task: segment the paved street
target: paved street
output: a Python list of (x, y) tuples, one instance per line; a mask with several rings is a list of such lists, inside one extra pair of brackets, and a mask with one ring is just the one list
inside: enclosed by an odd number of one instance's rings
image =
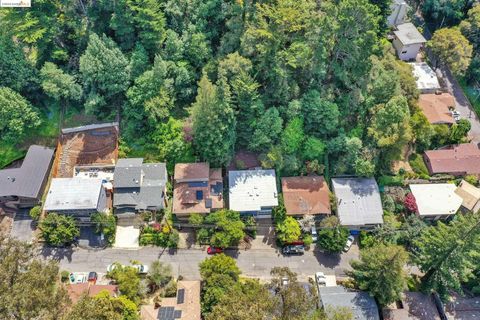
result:
[[(41, 251), (43, 256), (59, 260), (61, 268), (71, 271), (82, 272), (95, 271), (104, 273), (108, 264), (115, 262), (128, 264), (130, 260), (136, 260), (148, 265), (158, 259), (163, 262), (170, 263), (175, 274), (181, 275), (187, 279), (199, 279), (198, 264), (208, 256), (204, 250), (192, 249), (183, 249), (173, 252), (156, 247), (145, 247), (138, 250), (130, 250), (109, 248), (104, 250), (66, 249), (59, 249), (45, 248)], [(285, 257), (273, 248), (267, 249), (254, 249), (243, 251), (227, 250), (227, 254), (235, 258), (244, 276), (269, 279), (270, 269), (276, 266), (286, 266), (298, 274), (300, 279), (305, 279), (318, 271), (323, 271), (327, 274), (344, 275), (344, 269), (349, 267), (349, 261), (358, 257), (358, 249), (355, 245), (350, 252), (339, 256), (328, 254), (324, 254), (319, 251), (308, 251), (302, 256), (293, 256)]]

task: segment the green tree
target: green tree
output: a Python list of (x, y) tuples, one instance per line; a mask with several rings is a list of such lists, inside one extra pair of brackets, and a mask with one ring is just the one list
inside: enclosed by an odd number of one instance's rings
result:
[(455, 25), (463, 19), (467, 12), (473, 5), (474, 1), (470, 0), (452, 0), (448, 1), (436, 0), (423, 0), (422, 11), (427, 20), (433, 22), (438, 26), (447, 25)]
[(303, 127), (303, 120), (300, 118), (293, 118), (287, 125), (283, 131), (281, 138), (282, 148), (286, 153), (293, 154), (297, 152), (301, 147), (305, 138)]
[(65, 318), (65, 320), (81, 320), (85, 319), (106, 320), (135, 320), (140, 319), (138, 315), (138, 309), (134, 302), (123, 296), (117, 297), (111, 297), (107, 291), (101, 291), (100, 293), (93, 297), (86, 295), (82, 296), (78, 302), (74, 304), (74, 305)]
[(29, 244), (12, 239), (0, 236), (0, 318), (7, 320), (24, 319), (24, 320), (47, 319), (57, 319), (63, 316), (68, 307), (68, 296), (66, 290), (59, 282), (59, 271), (58, 264), (51, 260), (39, 259), (37, 255), (37, 248)]
[(128, 61), (113, 40), (105, 36), (101, 38), (95, 34), (91, 34), (89, 38), (88, 45), (84, 53), (80, 58), (79, 70), (82, 76), (84, 88), (87, 98), (85, 106), (87, 111), (94, 113), (106, 115), (110, 115), (120, 103), (120, 98), (124, 93), (128, 86), (130, 77), (130, 71), (128, 67)]
[(91, 215), (91, 221), (95, 224), (95, 233), (102, 233), (105, 237), (109, 245), (113, 244), (115, 240), (116, 228), (116, 220), (114, 214), (97, 212)]
[(197, 97), (192, 109), (192, 113), (194, 142), (194, 146), (201, 159), (209, 162), (214, 166), (221, 166), (229, 163), (233, 154), (235, 139), (235, 129), (236, 123), (233, 109), (230, 104), (230, 96), (228, 84), (223, 80), (219, 82), (219, 86), (213, 85), (206, 76), (203, 76), (199, 83), (199, 87)]
[(431, 49), (433, 53), (439, 57), (439, 59), (449, 67), (453, 74), (461, 76), (464, 75), (470, 64), (473, 52), (473, 47), (469, 42), (462, 34), (458, 28), (445, 28), (435, 31), (431, 40), (426, 45)]
[(478, 49), (480, 45), (480, 5), (476, 5), (468, 11), (467, 18), (461, 21), (459, 26), (462, 33), (467, 39), (471, 42), (475, 49)]
[(218, 254), (206, 259), (200, 263), (200, 273), (201, 277), (205, 280), (215, 275), (224, 275), (228, 276), (234, 280), (237, 281), (240, 274), (240, 269), (236, 266), (236, 261), (232, 258), (223, 254)]
[(273, 144), (277, 141), (279, 135), (282, 131), (282, 120), (277, 109), (273, 107), (266, 110), (266, 112), (261, 115), (259, 119), (253, 123), (254, 131), (250, 142), (248, 146), (249, 149), (255, 151), (265, 151)]
[(329, 252), (334, 253), (340, 253), (344, 248), (348, 238), (349, 232), (347, 228), (341, 226), (337, 216), (333, 216), (322, 220), (320, 227), (322, 228), (318, 233), (318, 245), (323, 249)]
[(0, 141), (19, 141), (25, 134), (27, 129), (35, 128), (39, 126), (41, 123), (37, 110), (24, 98), (19, 94), (7, 87), (0, 87)]
[(134, 48), (130, 57), (129, 68), (131, 72), (131, 79), (135, 79), (141, 75), (149, 69), (149, 57), (147, 52), (141, 43), (137, 42)]
[(136, 268), (132, 266), (124, 266), (118, 263), (115, 263), (115, 268), (107, 274), (107, 277), (115, 281), (118, 286), (120, 292), (127, 298), (132, 301), (137, 305), (139, 304), (142, 295), (141, 290), (141, 286), (140, 277)]
[(42, 211), (42, 210), (41, 206), (36, 206), (32, 208), (31, 208), (29, 212), (30, 217), (34, 220), (37, 221), (38, 221), (41, 215)]
[(464, 140), (471, 128), (471, 123), (466, 119), (460, 119), (460, 121), (452, 126), (450, 132), (450, 142), (453, 143), (460, 143)]
[(205, 223), (210, 224), (215, 224), (216, 230), (213, 234), (210, 241), (211, 245), (219, 247), (224, 248), (237, 244), (245, 235), (244, 231), (245, 225), (240, 218), (240, 213), (230, 210), (226, 209), (222, 209), (211, 213), (205, 218)]
[(313, 89), (305, 94), (302, 99), (302, 111), (305, 123), (305, 131), (309, 134), (320, 138), (329, 136), (337, 132), (339, 123), (339, 113), (338, 106), (334, 103), (328, 101), (321, 98), (320, 93)]
[(467, 214), (465, 215), (456, 215), (454, 220), (447, 224), (438, 221), (437, 226), (431, 226), (422, 230), (421, 235), (414, 243), (416, 248), (414, 258), (414, 262), (419, 266), (424, 275), (421, 277), (423, 288), (426, 292), (436, 291), (444, 300), (450, 295), (451, 291), (462, 292), (461, 283), (467, 280), (475, 268), (477, 259), (477, 254), (480, 249), (480, 215), (476, 214)]
[(153, 262), (150, 266), (147, 276), (148, 284), (153, 287), (154, 291), (158, 288), (162, 288), (168, 285), (173, 279), (172, 270), (171, 265), (162, 262), (157, 260)]
[(382, 244), (362, 250), (360, 254), (360, 260), (352, 261), (351, 264), (353, 269), (350, 274), (354, 279), (360, 289), (368, 291), (372, 296), (376, 298), (380, 305), (385, 306), (400, 299), (406, 287), (406, 274), (404, 268), (408, 260), (408, 255), (404, 248), (400, 246), (386, 246)]
[(82, 90), (81, 86), (77, 83), (74, 77), (66, 73), (61, 69), (54, 64), (50, 62), (46, 62), (40, 71), (41, 86), (47, 95), (58, 101), (63, 100), (72, 100), (76, 101), (80, 100), (82, 94)]
[(277, 237), (282, 243), (288, 243), (299, 240), (301, 233), (301, 229), (299, 224), (297, 220), (290, 216), (288, 216), (282, 221), (276, 225), (276, 229)]
[(204, 222), (204, 216), (200, 214), (196, 213), (192, 213), (188, 219), (189, 224), (193, 225), (194, 227), (198, 227), (202, 225)]
[(76, 225), (74, 217), (59, 214), (51, 212), (53, 213), (48, 213), (47, 217), (42, 220), (39, 225), (39, 230), (40, 228), (42, 234), (42, 238), (50, 245), (55, 246), (62, 246), (71, 244), (74, 240), (74, 239), (80, 235), (79, 229)]
[(411, 126), (415, 144), (418, 152), (422, 152), (426, 150), (430, 147), (435, 132), (434, 128), (429, 122), (425, 115), (418, 109), (412, 116), (410, 120), (410, 124)]
[[(309, 284), (307, 290), (303, 284), (299, 283), (296, 274), (286, 267), (275, 267), (270, 272), (272, 279), (268, 286), (271, 291), (274, 292), (274, 319), (283, 320), (301, 320), (306, 319), (305, 316), (312, 313), (316, 306), (316, 298), (314, 294), (315, 290)], [(285, 280), (287, 283), (285, 286)]]

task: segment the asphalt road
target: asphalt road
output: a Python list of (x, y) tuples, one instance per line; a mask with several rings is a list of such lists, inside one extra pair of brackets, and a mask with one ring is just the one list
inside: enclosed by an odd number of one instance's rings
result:
[[(72, 249), (64, 249), (42, 248), (41, 255), (46, 258), (52, 258), (59, 261), (61, 269), (76, 272), (84, 272), (95, 271), (99, 273), (104, 273), (108, 264), (115, 262), (127, 264), (132, 260), (137, 260), (144, 264), (148, 265), (157, 260), (171, 264), (173, 272), (177, 275), (181, 275), (186, 279), (200, 279), (198, 264), (207, 257), (206, 251), (197, 249), (180, 249), (174, 252), (155, 247), (144, 247), (137, 250), (130, 250), (109, 248), (97, 251), (76, 248)], [(358, 257), (356, 247), (352, 247), (352, 251), (341, 255), (325, 254), (317, 250), (313, 251), (308, 251), (302, 256), (284, 256), (274, 249), (252, 249), (244, 251), (227, 250), (226, 254), (235, 258), (244, 276), (265, 279), (269, 279), (270, 268), (286, 266), (298, 274), (300, 280), (306, 279), (318, 271), (322, 271), (330, 275), (344, 276), (344, 270), (349, 268), (349, 261)]]

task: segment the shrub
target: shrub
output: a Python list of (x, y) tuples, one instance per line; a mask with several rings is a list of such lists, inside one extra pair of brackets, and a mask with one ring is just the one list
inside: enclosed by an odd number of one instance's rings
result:
[(404, 203), (405, 208), (409, 211), (409, 212), (414, 213), (418, 212), (418, 208), (416, 202), (416, 200), (413, 194), (412, 193), (408, 193), (405, 198)]
[(115, 215), (97, 212), (91, 215), (91, 219), (95, 224), (95, 233), (102, 233), (105, 237), (109, 245), (113, 244), (115, 240), (116, 228), (116, 222)]
[(303, 237), (303, 239), (304, 245), (308, 247), (309, 246), (313, 243), (313, 240), (311, 234), (305, 234)]
[(393, 212), (395, 211), (395, 202), (392, 196), (388, 195), (384, 195), (383, 198), (383, 208), (388, 211)]
[(360, 247), (363, 248), (367, 248), (375, 246), (378, 242), (374, 236), (372, 234), (365, 231), (361, 231), (360, 234), (359, 241), (360, 239)]
[(31, 208), (29, 212), (30, 217), (31, 217), (33, 220), (38, 221), (41, 215), (42, 211), (40, 206), (36, 206), (32, 208)]
[(65, 270), (63, 270), (62, 272), (61, 270), (60, 279), (61, 277), (61, 282), (64, 283), (68, 282), (70, 276), (70, 272)]
[(383, 176), (379, 177), (378, 181), (379, 185), (388, 186), (404, 186), (404, 178), (405, 177), (397, 175), (399, 176)]
[(478, 185), (479, 180), (478, 180), (477, 176), (473, 175), (466, 175), (464, 178), (465, 181), (475, 186)]
[(422, 156), (418, 154), (414, 154), (410, 156), (409, 162), (411, 167), (414, 172), (425, 177), (429, 177), (429, 173)]
[(333, 228), (320, 230), (318, 234), (318, 239), (319, 237), (318, 243), (321, 248), (329, 252), (334, 253), (340, 253), (343, 249), (346, 243), (349, 233), (348, 229), (338, 226)]

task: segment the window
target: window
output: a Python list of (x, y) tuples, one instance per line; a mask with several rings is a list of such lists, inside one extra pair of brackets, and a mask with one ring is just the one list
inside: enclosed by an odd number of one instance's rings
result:
[(401, 52), (403, 53), (401, 54), (405, 54), (409, 51), (405, 50)]

